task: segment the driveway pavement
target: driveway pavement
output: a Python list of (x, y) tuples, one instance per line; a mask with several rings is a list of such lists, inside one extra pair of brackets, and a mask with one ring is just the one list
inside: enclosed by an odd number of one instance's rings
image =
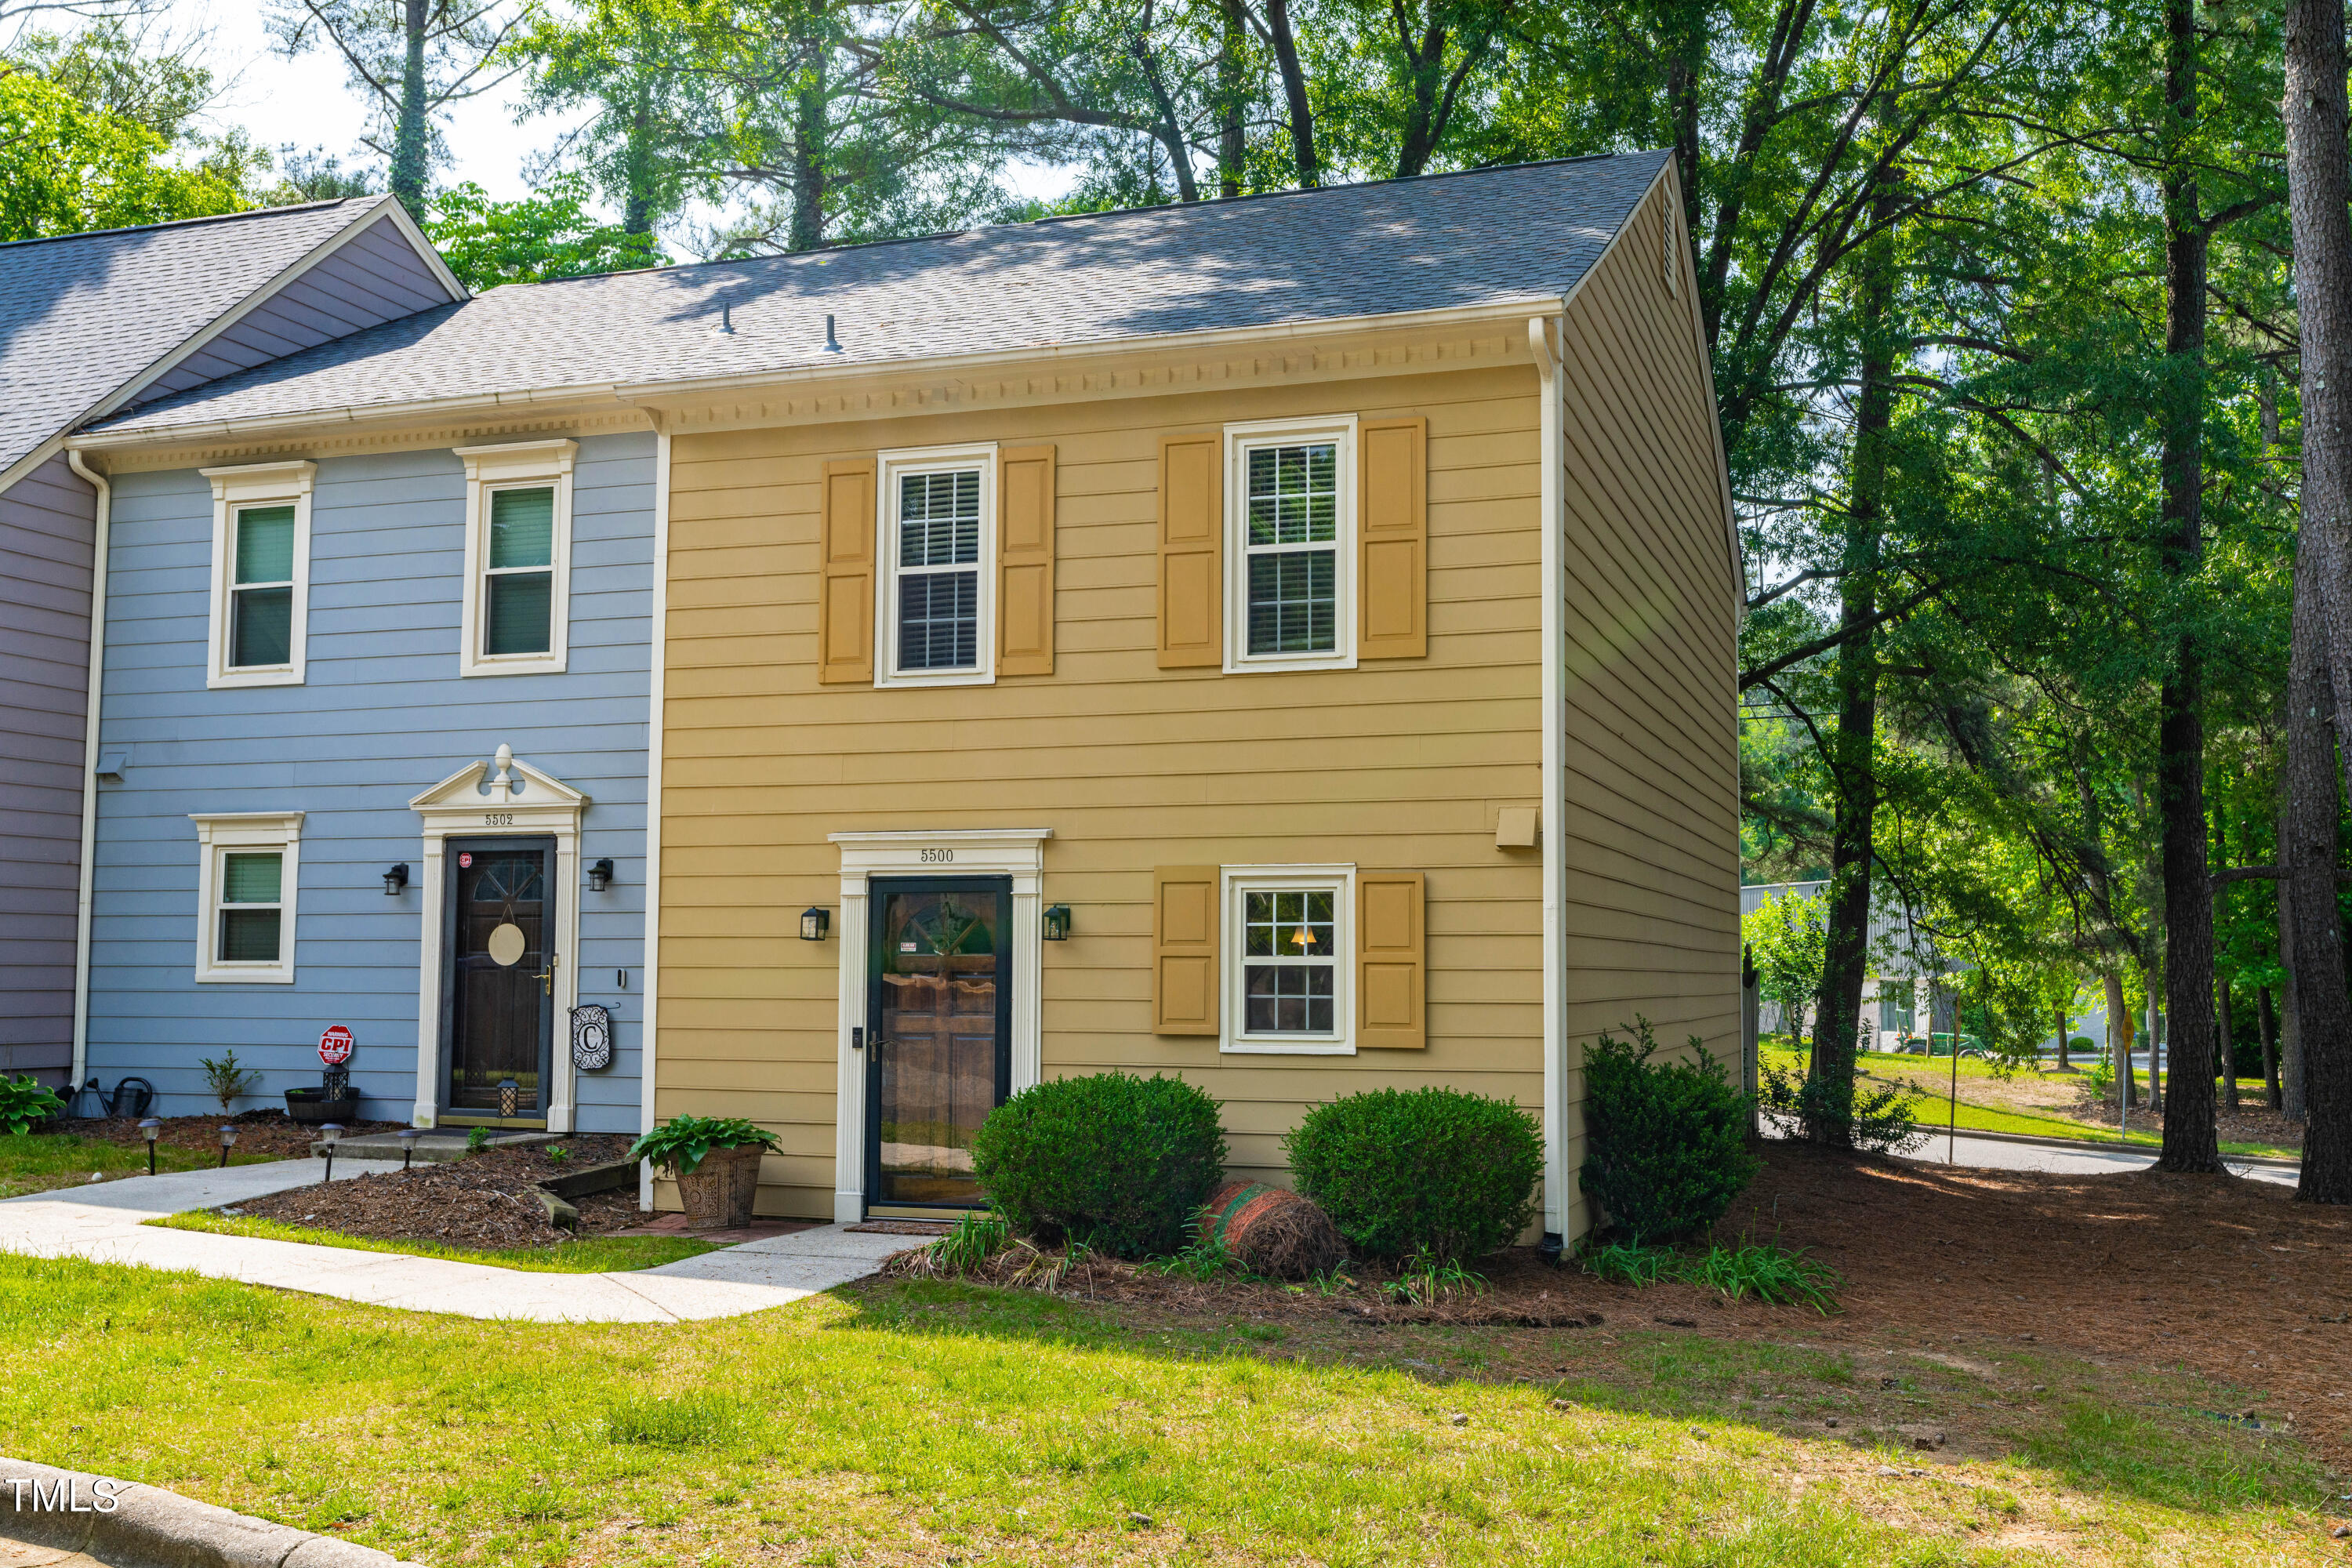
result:
[[(156, 1227), (142, 1222), (162, 1215), (227, 1205), (324, 1179), (324, 1161), (306, 1159), (127, 1179), (0, 1201), (0, 1251), (181, 1270), (377, 1305), (480, 1319), (591, 1322), (668, 1322), (733, 1316), (790, 1303), (870, 1274), (886, 1256), (914, 1244), (904, 1237), (849, 1233), (834, 1225), (726, 1248), (651, 1269), (599, 1275), (536, 1273), (442, 1259)], [(341, 1181), (397, 1165), (338, 1158), (333, 1177)]]

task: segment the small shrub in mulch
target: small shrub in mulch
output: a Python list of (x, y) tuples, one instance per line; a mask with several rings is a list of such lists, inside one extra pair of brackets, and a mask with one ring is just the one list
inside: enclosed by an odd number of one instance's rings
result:
[(1347, 1096), (1310, 1110), (1283, 1144), (1302, 1194), (1322, 1207), (1352, 1249), (1361, 1257), (1388, 1261), (1421, 1258), (1436, 1266), (1474, 1261), (1509, 1244), (1525, 1230), (1534, 1215), (1536, 1184), (1542, 1167), (1541, 1134), (1532, 1115), (1511, 1102), (1441, 1087), (1412, 1091), (1383, 1089)]
[(1108, 1073), (1047, 1081), (1015, 1094), (989, 1116), (974, 1137), (971, 1151), (978, 1184), (1015, 1230), (1050, 1246), (1069, 1238), (1119, 1257), (1139, 1258), (1170, 1254), (1184, 1245), (1201, 1208), (1217, 1184), (1226, 1152), (1214, 1100), (1182, 1079)]
[(1584, 1115), (1590, 1152), (1580, 1174), (1583, 1192), (1600, 1205), (1612, 1226), (1639, 1242), (1672, 1242), (1702, 1232), (1716, 1222), (1762, 1167), (1750, 1145), (1748, 1097), (1730, 1082), (1723, 1063), (1711, 1058), (1694, 1037), (1695, 1062), (1653, 1063), (1657, 1046), (1648, 1021), (1637, 1018), (1630, 1042), (1604, 1034), (1586, 1051)]

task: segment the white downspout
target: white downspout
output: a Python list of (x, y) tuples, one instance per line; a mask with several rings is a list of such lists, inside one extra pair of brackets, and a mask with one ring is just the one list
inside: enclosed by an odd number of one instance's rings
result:
[[(656, 416), (656, 458), (649, 665), (649, 721), (647, 732), (645, 915), (643, 924), (643, 1017), (640, 1028), (641, 1132), (655, 1127), (657, 1058), (656, 1025), (659, 988), (664, 709), (672, 443), (666, 418)], [(651, 1163), (640, 1162), (638, 1190), (641, 1209), (649, 1212), (654, 1205), (654, 1182)]]
[(1550, 337), (1551, 317), (1538, 316), (1528, 321), (1528, 339), (1539, 377), (1540, 432), (1539, 514), (1540, 518), (1540, 761), (1541, 805), (1538, 822), (1541, 875), (1544, 1177), (1544, 1226), (1548, 1249), (1566, 1242), (1570, 1197), (1567, 1156), (1569, 1112), (1563, 934), (1565, 853), (1561, 823), (1565, 787), (1563, 599), (1564, 570), (1560, 500), (1563, 432), (1559, 365)]
[(110, 521), (110, 485), (104, 477), (85, 466), (79, 448), (67, 449), (68, 468), (94, 488), (95, 506), (87, 705), (83, 760), (82, 805), (77, 915), (72, 1054), (68, 1096), (85, 1081), (88, 1066), (89, 998), (91, 953), (98, 753), (100, 722)]

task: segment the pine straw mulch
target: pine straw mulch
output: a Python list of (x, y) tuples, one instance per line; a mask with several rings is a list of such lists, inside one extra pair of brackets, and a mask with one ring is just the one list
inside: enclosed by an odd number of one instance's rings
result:
[[(314, 1128), (293, 1121), (281, 1109), (251, 1110), (233, 1115), (163, 1118), (157, 1142), (167, 1146), (217, 1153), (219, 1128), (233, 1123), (239, 1131), (234, 1155), (260, 1155), (274, 1159), (307, 1157), (317, 1134)], [(145, 1142), (136, 1119), (110, 1118), (53, 1122), (44, 1130), (67, 1132), (118, 1144), (136, 1146)], [(344, 1123), (346, 1136), (398, 1130), (404, 1122), (371, 1121)]]
[[(2304, 1125), (2264, 1105), (2260, 1095), (2242, 1096), (2239, 1110), (2217, 1106), (2217, 1134), (2221, 1142), (2254, 1144), (2299, 1151), (2304, 1142)], [(2095, 1100), (2084, 1092), (2064, 1113), (2099, 1128), (2112, 1130), (2117, 1121), (2113, 1100)], [(2127, 1120), (2133, 1131), (2162, 1136), (2164, 1113), (2136, 1104)], [(2135, 1080), (2136, 1093), (2145, 1095), (2145, 1080)]]
[[(552, 1226), (532, 1189), (543, 1180), (625, 1157), (631, 1140), (625, 1136), (582, 1134), (548, 1143), (491, 1148), (446, 1163), (418, 1163), (412, 1168), (286, 1190), (237, 1204), (235, 1213), (374, 1238), (438, 1241), (486, 1249), (547, 1247), (567, 1239), (574, 1233)], [(570, 1200), (580, 1212), (579, 1235), (614, 1232), (643, 1223), (634, 1184)], [(550, 1159), (550, 1149), (568, 1151), (562, 1162)]]
[[(1727, 1300), (1698, 1287), (1671, 1282), (1637, 1289), (1545, 1264), (1532, 1248), (1513, 1248), (1479, 1265), (1488, 1289), (1424, 1303), (1395, 1300), (1372, 1272), (1344, 1295), (1236, 1279), (1198, 1280), (1096, 1258), (1055, 1279), (1056, 1258), (1020, 1249), (1000, 1255), (972, 1281), (1043, 1288), (1113, 1305), (1143, 1321), (1272, 1322), (1620, 1331), (1678, 1329), (1722, 1339), (1908, 1349), (1975, 1372), (1982, 1355), (2056, 1352), (2123, 1371), (2187, 1368), (2222, 1384), (2262, 1391), (2261, 1420), (2287, 1426), (2335, 1464), (2352, 1468), (2352, 1210), (2296, 1204), (2288, 1187), (2228, 1176), (2185, 1177), (2150, 1172), (2077, 1176), (1929, 1165), (1773, 1142), (1764, 1146), (1765, 1170), (1715, 1232), (1718, 1242), (1773, 1241), (1822, 1259), (1843, 1276), (1837, 1314)], [(911, 1252), (894, 1258), (885, 1273), (921, 1276)], [(1533, 1334), (1511, 1362), (1544, 1359)]]

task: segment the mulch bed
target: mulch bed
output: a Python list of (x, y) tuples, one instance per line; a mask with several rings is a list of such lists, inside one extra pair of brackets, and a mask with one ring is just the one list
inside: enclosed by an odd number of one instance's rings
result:
[[(177, 1148), (217, 1152), (220, 1127), (234, 1123), (239, 1131), (235, 1154), (288, 1158), (306, 1157), (317, 1134), (315, 1128), (294, 1122), (280, 1108), (243, 1111), (233, 1115), (163, 1118), (157, 1142)], [(143, 1145), (144, 1136), (134, 1119), (112, 1118), (52, 1122), (49, 1129), (127, 1145)], [(357, 1121), (344, 1124), (346, 1136), (396, 1130), (406, 1124), (399, 1121)]]
[[(2188, 1367), (2216, 1382), (2260, 1392), (2263, 1420), (2286, 1426), (2337, 1466), (2352, 1465), (2352, 1210), (2296, 1204), (2289, 1187), (2226, 1176), (2171, 1176), (2152, 1172), (2077, 1176), (1927, 1165), (1775, 1142), (1765, 1146), (1766, 1169), (1716, 1231), (1719, 1242), (1774, 1241), (1824, 1260), (1843, 1277), (1837, 1315), (1740, 1301), (1678, 1282), (1635, 1289), (1545, 1263), (1533, 1248), (1514, 1248), (1481, 1263), (1487, 1291), (1422, 1305), (1388, 1298), (1376, 1277), (1338, 1297), (1228, 1279), (1200, 1282), (1117, 1261), (1093, 1260), (1057, 1283), (1058, 1290), (1169, 1316), (1386, 1326), (1419, 1323), (1592, 1331), (1679, 1329), (1727, 1339), (1910, 1346), (1932, 1355), (2038, 1345), (2125, 1369)], [(989, 1277), (1003, 1284), (1036, 1259), (1008, 1253), (992, 1261)]]
[[(2244, 1101), (2235, 1112), (2224, 1106), (2217, 1108), (2217, 1136), (2221, 1142), (2259, 1144), (2300, 1151), (2304, 1139), (2304, 1125), (2269, 1109), (2257, 1099)], [(2086, 1096), (2074, 1109), (2075, 1117), (2110, 1130), (2116, 1124), (2114, 1102), (2094, 1100)], [(2137, 1105), (2127, 1119), (2132, 1130), (2161, 1136), (2163, 1130), (2163, 1113)], [(2136, 1085), (2136, 1092), (2145, 1095), (2145, 1083)]]
[[(376, 1238), (436, 1241), (479, 1248), (543, 1247), (568, 1239), (573, 1233), (552, 1226), (532, 1189), (544, 1179), (623, 1158), (632, 1141), (625, 1135), (579, 1134), (552, 1142), (488, 1149), (445, 1164), (419, 1162), (412, 1168), (291, 1189), (242, 1202), (236, 1213)], [(607, 1234), (641, 1223), (634, 1181), (626, 1186), (571, 1200), (581, 1215), (579, 1235)], [(550, 1158), (551, 1149), (565, 1149), (562, 1162)]]

